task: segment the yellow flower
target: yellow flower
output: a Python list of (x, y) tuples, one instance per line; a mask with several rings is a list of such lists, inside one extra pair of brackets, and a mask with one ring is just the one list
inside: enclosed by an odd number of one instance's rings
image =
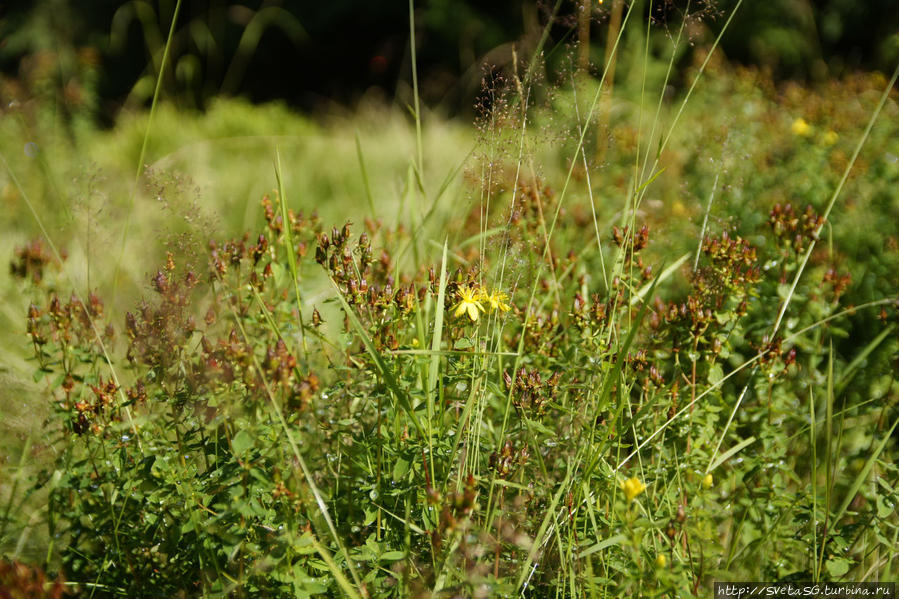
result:
[(656, 559), (655, 561), (657, 568), (664, 569), (667, 565), (667, 559), (665, 555), (663, 554), (659, 554)]
[(459, 300), (455, 307), (454, 315), (457, 317), (467, 313), (472, 322), (477, 322), (479, 313), (485, 311), (479, 300), (482, 292), (478, 289), (467, 285), (463, 285), (458, 289), (457, 293)]
[(811, 134), (811, 127), (804, 119), (800, 117), (793, 121), (791, 128), (792, 133), (799, 136), (806, 137)]
[(702, 485), (706, 490), (712, 487), (714, 483), (714, 479), (712, 473), (707, 473), (702, 481)]
[(481, 289), (479, 299), (488, 303), (491, 310), (499, 310), (505, 312), (509, 311), (512, 308), (507, 304), (508, 296), (504, 291), (494, 290), (493, 292), (488, 294), (485, 289)]
[(628, 502), (632, 501), (646, 489), (645, 484), (635, 477), (633, 477), (621, 483), (621, 487), (625, 495)]
[(829, 146), (834, 144), (838, 139), (838, 135), (834, 130), (829, 130), (823, 134), (822, 139), (822, 144)]

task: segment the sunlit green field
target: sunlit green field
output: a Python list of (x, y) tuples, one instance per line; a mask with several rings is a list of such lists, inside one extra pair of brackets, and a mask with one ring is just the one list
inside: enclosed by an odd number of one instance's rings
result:
[(471, 123), (445, 119), (440, 113), (369, 103), (352, 114), (300, 116), (283, 107), (222, 98), (201, 114), (162, 102), (155, 113), (126, 111), (109, 131), (67, 121), (49, 106), (31, 102), (5, 108), (0, 119), (0, 253), (11, 267), (0, 271), (0, 551), (87, 596), (607, 596), (710, 596), (714, 580), (888, 581), (895, 579), (899, 542), (897, 449), (899, 237), (899, 110), (894, 79), (870, 73), (803, 89), (715, 59), (687, 67), (675, 92), (662, 59), (621, 78), (609, 96), (584, 72), (552, 85), (511, 79), (490, 89), (491, 104)]

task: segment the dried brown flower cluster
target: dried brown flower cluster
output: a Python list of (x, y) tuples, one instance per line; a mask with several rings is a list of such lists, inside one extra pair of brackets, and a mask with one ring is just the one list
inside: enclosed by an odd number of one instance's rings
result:
[[(433, 275), (431, 285), (425, 284), (416, 285), (411, 278), (406, 277), (397, 282), (393, 274), (393, 258), (387, 249), (380, 250), (376, 260), (370, 237), (380, 234), (386, 239), (404, 236), (403, 231), (384, 230), (379, 223), (367, 219), (366, 228), (354, 243), (351, 239), (351, 223), (347, 222), (342, 228), (332, 228), (330, 236), (324, 233), (318, 235), (315, 256), (316, 261), (323, 267), (348, 303), (356, 308), (359, 316), (367, 326), (377, 348), (399, 349), (399, 332), (406, 318), (413, 314), (429, 292), (433, 290)], [(314, 321), (321, 319), (313, 314)], [(349, 325), (345, 322), (345, 328), (349, 331)]]
[(64, 580), (61, 576), (49, 581), (43, 570), (37, 567), (26, 565), (18, 561), (10, 561), (2, 560), (0, 564), (0, 596), (4, 599), (61, 599), (65, 593), (65, 585)]
[[(34, 239), (24, 246), (16, 247), (14, 254), (16, 259), (10, 262), (10, 273), (22, 279), (30, 277), (34, 285), (38, 285), (43, 281), (45, 269), (51, 265), (59, 266), (55, 259), (40, 239)], [(66, 259), (64, 253), (62, 258)]]
[(158, 271), (151, 279), (152, 287), (159, 297), (159, 302), (154, 304), (144, 301), (136, 313), (128, 312), (125, 318), (125, 331), (130, 343), (127, 356), (129, 361), (166, 370), (179, 363), (192, 334), (199, 328), (193, 315), (192, 292), (200, 282), (196, 273), (189, 268), (182, 274), (177, 273), (173, 256), (169, 253), (165, 269)]
[(777, 203), (770, 212), (767, 222), (782, 247), (790, 249), (797, 254), (804, 252), (811, 240), (816, 240), (819, 232), (824, 223), (824, 218), (816, 213), (811, 206), (807, 206), (802, 213), (797, 213), (793, 205), (788, 203), (784, 205)]
[(520, 410), (524, 412), (530, 417), (537, 417), (543, 414), (548, 403), (555, 397), (561, 377), (562, 372), (555, 372), (548, 380), (543, 381), (539, 372), (534, 369), (528, 371), (525, 367), (521, 367), (515, 374), (514, 378), (506, 372), (503, 373), (503, 378), (506, 385), (511, 391), (513, 404)]
[[(87, 307), (74, 292), (68, 302), (63, 303), (55, 293), (51, 293), (48, 305), (45, 312), (33, 303), (29, 306), (27, 318), (27, 331), (35, 346), (42, 346), (51, 341), (65, 348), (74, 344), (82, 346), (95, 346), (96, 337), (95, 320), (103, 317), (103, 301), (94, 293), (90, 293)], [(114, 330), (110, 324), (103, 330), (102, 337), (106, 340), (112, 340), (115, 336)]]
[(442, 506), (437, 527), (431, 531), (431, 539), (434, 546), (438, 548), (442, 545), (444, 537), (456, 531), (462, 530), (468, 525), (470, 516), (474, 511), (477, 504), (478, 486), (475, 477), (469, 474), (461, 490), (449, 492), (446, 497), (442, 497), (440, 493), (429, 487), (428, 501), (433, 505)]
[(499, 478), (505, 479), (510, 477), (521, 467), (526, 465), (530, 456), (526, 445), (516, 450), (511, 441), (506, 441), (503, 446), (500, 452), (492, 452), (489, 459), (489, 464), (494, 470)]
[(725, 231), (719, 237), (712, 236), (703, 240), (702, 251), (708, 262), (706, 266), (700, 267), (694, 274), (692, 283), (695, 290), (706, 306), (719, 309), (726, 299), (737, 299), (741, 301), (751, 294), (753, 288), (761, 279), (756, 249), (746, 240), (738, 236), (732, 237)]

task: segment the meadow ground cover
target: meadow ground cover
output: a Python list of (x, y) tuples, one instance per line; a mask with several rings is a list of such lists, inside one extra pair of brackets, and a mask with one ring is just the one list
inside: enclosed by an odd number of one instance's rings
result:
[(897, 448), (899, 236), (899, 107), (892, 77), (861, 74), (812, 88), (779, 84), (702, 52), (675, 77), (668, 56), (680, 53), (679, 37), (646, 37), (626, 46), (613, 96), (603, 96), (599, 78), (562, 66), (566, 76), (543, 82), (528, 65), (487, 80), (474, 128), (412, 109), (413, 119), (377, 106), (319, 125), (282, 108), (222, 99), (203, 114), (187, 114), (163, 103), (149, 128), (147, 114), (125, 115), (112, 131), (68, 130), (41, 105), (11, 107), (4, 113), (0, 194), (8, 219), (0, 247), (12, 264), (3, 276), (3, 453), (0, 549), (20, 565), (0, 568), (0, 581), (51, 593), (64, 589), (87, 596), (341, 596), (357, 597), (622, 596), (708, 596), (714, 580), (886, 581), (895, 578), (899, 540)]

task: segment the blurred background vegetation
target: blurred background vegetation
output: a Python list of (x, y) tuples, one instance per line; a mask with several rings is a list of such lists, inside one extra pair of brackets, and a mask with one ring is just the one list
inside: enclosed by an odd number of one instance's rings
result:
[[(411, 78), (407, 2), (332, 0), (327, 2), (210, 0), (183, 3), (175, 25), (172, 53), (164, 84), (164, 96), (184, 107), (205, 108), (218, 95), (239, 95), (255, 102), (278, 100), (300, 110), (352, 108), (368, 96), (407, 103)], [(70, 119), (86, 117), (110, 127), (123, 107), (146, 104), (152, 96), (168, 31), (176, 8), (175, 0), (117, 2), (113, 1), (40, 0), (0, 5), (0, 94), (5, 104), (38, 94), (56, 100), (56, 108)], [(899, 57), (899, 16), (894, 0), (775, 0), (742, 3), (721, 43), (724, 56), (730, 60), (767, 69), (775, 79), (791, 78), (814, 82), (841, 76), (856, 69), (890, 71)], [(500, 69), (511, 61), (513, 44), (522, 52), (534, 47), (555, 6), (551, 1), (493, 0), (434, 0), (416, 3), (416, 37), (422, 98), (429, 106), (442, 108), (444, 114), (470, 116), (485, 68)], [(738, 0), (663, 0), (643, 3), (643, 13), (650, 12), (661, 35), (671, 34), (668, 26), (689, 15), (691, 40), (698, 46), (721, 29)], [(585, 9), (593, 16), (590, 34), (596, 57), (600, 58), (617, 0), (564, 0), (559, 3), (553, 41), (576, 41), (578, 16)]]

